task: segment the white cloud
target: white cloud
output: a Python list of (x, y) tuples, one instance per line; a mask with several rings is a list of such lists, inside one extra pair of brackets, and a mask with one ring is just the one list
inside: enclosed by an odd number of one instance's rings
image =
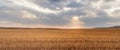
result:
[[(95, 9), (96, 10), (98, 10), (106, 12), (106, 13), (108, 16), (106, 17), (109, 17), (112, 18), (110, 17), (115, 18), (119, 18), (120, 17), (119, 13), (120, 15), (120, 12), (115, 12), (119, 10), (120, 10), (120, 0), (100, 0), (97, 2), (91, 2), (91, 7)], [(90, 12), (91, 15), (89, 16), (92, 16), (92, 14)], [(96, 11), (96, 13), (97, 13), (97, 12)], [(93, 15), (94, 15), (94, 14), (93, 13)]]
[(63, 10), (65, 11), (69, 11), (74, 9), (68, 7), (64, 7)]
[(120, 22), (109, 22), (107, 23), (108, 25), (117, 26), (118, 25), (119, 27), (120, 23)]
[(85, 13), (86, 13), (85, 17), (97, 17), (97, 12), (91, 11), (87, 11), (86, 9)]
[(80, 3), (81, 0), (75, 0), (79, 3)]
[(113, 12), (110, 14), (111, 17), (116, 18), (120, 18), (120, 10), (117, 10)]
[(96, 9), (101, 9), (101, 7), (104, 3), (103, 4), (103, 0), (99, 0), (98, 2), (91, 2), (91, 6)]
[(8, 21), (0, 21), (0, 27), (4, 27), (2, 26), (7, 27), (14, 27), (21, 26), (21, 24)]
[(4, 0), (7, 1), (12, 2), (11, 6), (13, 3), (13, 5), (18, 6), (26, 7), (26, 8), (34, 10), (39, 12), (46, 13), (50, 13), (57, 14), (61, 12), (53, 10), (52, 10), (48, 8), (44, 8), (39, 5), (35, 4), (32, 0)]
[(22, 17), (22, 18), (27, 19), (36, 19), (38, 17), (36, 15), (27, 11), (23, 10), (21, 11)]

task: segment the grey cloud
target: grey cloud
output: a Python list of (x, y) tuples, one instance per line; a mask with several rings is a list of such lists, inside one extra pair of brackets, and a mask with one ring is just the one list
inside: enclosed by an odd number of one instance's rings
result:
[(72, 2), (71, 3), (67, 5), (67, 7), (78, 8), (85, 6), (81, 3), (78, 3), (74, 1)]
[(107, 24), (106, 23), (112, 20), (110, 19), (112, 18), (107, 17), (107, 14), (105, 14), (102, 12), (98, 12), (97, 15), (98, 13), (97, 17), (94, 18), (88, 17), (83, 18), (80, 20), (84, 21), (85, 25), (89, 27), (98, 27), (107, 26)]
[(51, 2), (60, 2), (65, 0), (48, 0)]
[(108, 2), (114, 1), (116, 0), (105, 0), (103, 1)]

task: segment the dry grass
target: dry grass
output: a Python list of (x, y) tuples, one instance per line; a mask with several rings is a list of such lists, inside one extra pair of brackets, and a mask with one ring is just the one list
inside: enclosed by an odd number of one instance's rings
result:
[(0, 50), (120, 50), (120, 29), (88, 29), (72, 30), (55, 30), (39, 29), (0, 29)]

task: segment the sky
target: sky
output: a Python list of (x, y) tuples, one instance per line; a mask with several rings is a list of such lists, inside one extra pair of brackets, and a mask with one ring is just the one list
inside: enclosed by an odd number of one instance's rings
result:
[(101, 27), (116, 26), (120, 25), (120, 0), (0, 0), (0, 27), (23, 27), (40, 28), (86, 28)]

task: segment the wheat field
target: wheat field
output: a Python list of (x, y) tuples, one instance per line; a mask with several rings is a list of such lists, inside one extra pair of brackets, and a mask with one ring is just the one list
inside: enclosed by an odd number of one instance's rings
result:
[(0, 29), (0, 50), (120, 50), (120, 29), (74, 29), (72, 30), (68, 29), (69, 30), (62, 29), (64, 30), (60, 29)]

